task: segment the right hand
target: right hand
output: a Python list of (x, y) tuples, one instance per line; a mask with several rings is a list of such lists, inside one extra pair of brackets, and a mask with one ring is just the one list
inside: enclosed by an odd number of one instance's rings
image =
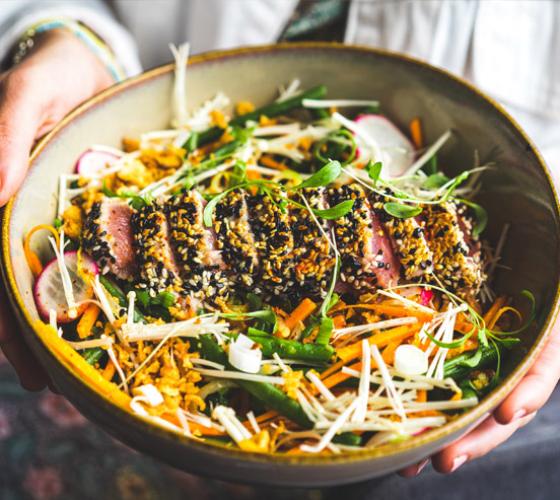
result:
[[(30, 152), (35, 141), (47, 132), (74, 107), (114, 82), (106, 67), (84, 43), (71, 33), (61, 29), (46, 32), (37, 38), (35, 47), (20, 63), (4, 73), (0, 74), (0, 206), (5, 205), (16, 192), (23, 181), (27, 172)], [(23, 387), (30, 390), (40, 390), (48, 384), (48, 377), (34, 358), (17, 330), (17, 324), (13, 316), (4, 290), (0, 290), (0, 347), (17, 372)]]

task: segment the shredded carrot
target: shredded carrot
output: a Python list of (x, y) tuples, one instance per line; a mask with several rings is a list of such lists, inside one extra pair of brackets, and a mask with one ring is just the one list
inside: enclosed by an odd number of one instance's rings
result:
[(393, 364), (394, 360), (394, 356), (396, 348), (402, 343), (398, 342), (392, 342), (387, 345), (387, 347), (383, 350), (382, 357), (386, 364), (387, 363), (389, 364)]
[(505, 304), (507, 299), (503, 296), (497, 298), (490, 308), (483, 317), (484, 320), (486, 324), (489, 324), (490, 320), (494, 317), (501, 307), (502, 308)]
[(320, 374), (320, 379), (324, 379), (323, 380), (342, 368), (346, 363), (346, 361), (342, 360), (341, 360), (333, 364), (332, 364), (332, 365)]
[(58, 247), (59, 243), (59, 236), (57, 230), (53, 226), (45, 224), (41, 224), (32, 228), (25, 236), (23, 245), (24, 249), (24, 253), (29, 266), (34, 276), (36, 276), (41, 273), (43, 267), (37, 255), (30, 247), (31, 238), (37, 231), (42, 230), (46, 230), (52, 233)]
[(291, 330), (300, 322), (302, 322), (311, 315), (316, 308), (316, 304), (308, 298), (304, 298), (300, 303), (292, 312), (288, 318), (286, 318), (285, 323), (287, 327)]
[(427, 391), (423, 389), (417, 391), (417, 397), (416, 401), (422, 403), (427, 401)]
[(433, 315), (421, 310), (417, 310), (400, 306), (384, 304), (355, 304), (353, 305), (346, 305), (335, 310), (335, 312), (347, 309), (364, 309), (371, 310), (378, 314), (383, 314), (392, 317), (406, 317), (410, 316), (415, 317), (421, 321), (425, 322), (431, 320)]
[(417, 117), (410, 122), (409, 127), (412, 140), (416, 149), (421, 149), (423, 146), (423, 138), (422, 127), (420, 119)]
[[(193, 434), (197, 433), (201, 435), (212, 436), (222, 436), (226, 433), (214, 428), (204, 426), (196, 422), (189, 421), (189, 429)], [(163, 414), (162, 418), (173, 424), (177, 426), (182, 426), (178, 419), (176, 415), (170, 414)]]
[(489, 330), (494, 328), (496, 324), (503, 315), (504, 314), (508, 312), (512, 312), (518, 319), (521, 324), (522, 320), (522, 317), (520, 312), (516, 309), (510, 306), (506, 306), (499, 309), (498, 311), (490, 321), (489, 320), (488, 326)]
[(260, 157), (259, 162), (260, 163), (264, 166), (275, 169), (280, 170), (286, 170), (287, 166), (284, 164), (275, 160), (269, 156), (264, 155)]
[(114, 376), (116, 371), (116, 367), (111, 359), (109, 359), (102, 373), (103, 378), (110, 381)]
[(246, 173), (246, 176), (248, 180), (256, 180), (261, 178), (261, 174), (257, 171), (248, 169)]
[(278, 412), (273, 410), (270, 410), (258, 416), (257, 415), (255, 419), (258, 423), (262, 423), (266, 421), (270, 420), (279, 416)]
[[(385, 346), (392, 342), (401, 343), (406, 339), (413, 335), (420, 330), (420, 326), (416, 324), (411, 325), (405, 325), (384, 331), (374, 335), (368, 339), (370, 345), (375, 345), (379, 347)], [(359, 341), (337, 350), (337, 356), (342, 360), (349, 361), (359, 356), (361, 352), (361, 341)]]
[[(341, 371), (339, 371), (324, 379), (323, 382), (326, 387), (329, 388), (333, 387), (343, 382), (352, 376)], [(362, 367), (361, 361), (349, 366), (348, 368), (359, 371)], [(316, 388), (313, 392), (319, 392)], [(374, 364), (373, 359), (371, 364)]]
[(95, 304), (90, 304), (85, 310), (77, 325), (77, 331), (80, 339), (84, 339), (89, 336), (100, 312), (99, 307)]
[(339, 329), (337, 328), (342, 328), (346, 326), (346, 321), (343, 315), (337, 315), (332, 318), (333, 320), (333, 324), (334, 328)]

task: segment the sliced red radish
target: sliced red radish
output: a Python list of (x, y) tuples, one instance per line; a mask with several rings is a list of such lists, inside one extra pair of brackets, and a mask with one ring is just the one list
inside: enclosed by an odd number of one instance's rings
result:
[[(93, 298), (93, 289), (78, 273), (77, 269), (78, 261), (78, 251), (66, 251), (64, 255), (64, 261), (69, 274), (75, 301), (77, 305), (76, 310), (77, 314), (71, 315), (65, 294), (58, 262), (56, 258), (52, 259), (45, 267), (35, 282), (34, 291), (34, 299), (41, 318), (47, 321), (51, 310), (56, 312), (57, 323), (68, 323), (80, 316), (88, 305), (80, 302)], [(82, 272), (95, 276), (99, 271), (94, 261), (82, 253), (81, 258)]]
[(423, 288), (420, 294), (420, 301), (421, 305), (426, 306), (428, 306), (432, 299), (434, 295), (433, 291), (431, 289)]
[(96, 177), (102, 175), (103, 171), (114, 165), (115, 161), (121, 157), (114, 152), (102, 149), (92, 149), (85, 150), (78, 159), (75, 169), (77, 173), (85, 177)]
[[(376, 146), (381, 157), (374, 159), (382, 161), (383, 166), (381, 174), (382, 178), (392, 178), (397, 177), (405, 173), (408, 168), (413, 164), (415, 155), (415, 149), (413, 145), (405, 135), (390, 121), (385, 116), (374, 114), (364, 114), (357, 117), (355, 120), (359, 127), (361, 132), (369, 138)], [(359, 157), (366, 162), (371, 158), (371, 148), (367, 146), (363, 138), (356, 134), (356, 141), (358, 145), (359, 153)]]

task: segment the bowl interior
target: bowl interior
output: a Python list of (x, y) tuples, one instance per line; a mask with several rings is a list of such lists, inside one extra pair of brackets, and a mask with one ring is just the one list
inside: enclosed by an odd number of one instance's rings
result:
[[(512, 270), (499, 269), (495, 288), (501, 293), (516, 296), (523, 289), (531, 289), (537, 300), (539, 313), (535, 330), (527, 335), (525, 350), (532, 346), (555, 304), (559, 272), (559, 216), (555, 193), (550, 178), (535, 151), (522, 132), (489, 101), (472, 89), (442, 72), (408, 59), (365, 49), (321, 46), (289, 47), (254, 49), (193, 58), (187, 72), (188, 106), (192, 109), (218, 92), (224, 92), (232, 101), (249, 100), (258, 106), (276, 98), (278, 86), (298, 77), (303, 88), (326, 83), (330, 98), (378, 99), (381, 104), (381, 110), (405, 131), (411, 118), (421, 117), (426, 142), (431, 143), (449, 128), (454, 131), (452, 139), (442, 150), (438, 159), (446, 171), (453, 174), (473, 166), (476, 151), (481, 164), (492, 163), (494, 168), (484, 173), (479, 202), (489, 210), (489, 224), (484, 236), (495, 245), (504, 224), (511, 224), (501, 263)], [(58, 176), (71, 172), (80, 153), (94, 143), (119, 147), (122, 136), (134, 136), (152, 130), (168, 128), (172, 114), (171, 99), (173, 76), (171, 67), (163, 67), (102, 94), (73, 114), (73, 119), (64, 121), (35, 154), (27, 180), (13, 201), (5, 222), (4, 258), (14, 279), (15, 292), (28, 322), (38, 318), (32, 292), (33, 280), (24, 258), (22, 240), (28, 229), (40, 223), (51, 223), (56, 213)], [(44, 245), (36, 247), (40, 253), (48, 251)]]

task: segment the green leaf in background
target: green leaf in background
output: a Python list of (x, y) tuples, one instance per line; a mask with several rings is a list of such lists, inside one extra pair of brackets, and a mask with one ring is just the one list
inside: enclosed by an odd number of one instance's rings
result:
[(293, 188), (295, 189), (312, 188), (317, 187), (326, 186), (338, 178), (342, 172), (342, 168), (340, 162), (335, 160), (330, 162), (325, 165), (311, 176), (298, 185)]
[(384, 210), (390, 215), (397, 218), (407, 218), (414, 217), (418, 215), (422, 212), (422, 208), (418, 206), (412, 206), (399, 203), (395, 202), (388, 202), (384, 204)]
[(366, 166), (365, 169), (371, 179), (375, 185), (379, 179), (382, 169), (382, 162), (378, 162), (380, 161), (374, 163), (370, 160)]
[(321, 210), (317, 209), (312, 209), (314, 214), (318, 217), (329, 220), (334, 220), (339, 218), (345, 215), (352, 210), (354, 204), (354, 200), (346, 200), (330, 208)]
[(471, 201), (462, 199), (462, 202), (472, 209), (476, 222), (473, 228), (473, 234), (476, 238), (483, 232), (487, 225), (488, 221), (488, 215), (486, 210), (481, 206)]
[(427, 189), (435, 189), (439, 188), (444, 185), (451, 180), (447, 176), (442, 173), (434, 173), (429, 176), (424, 182), (423, 187)]

